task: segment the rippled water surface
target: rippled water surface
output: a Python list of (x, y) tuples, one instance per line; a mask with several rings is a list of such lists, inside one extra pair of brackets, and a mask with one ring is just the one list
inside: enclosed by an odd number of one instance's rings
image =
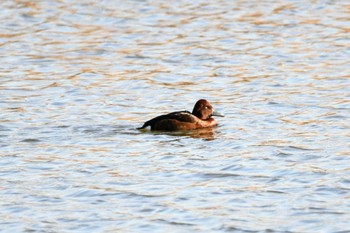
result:
[[(0, 227), (3, 232), (289, 232), (350, 232), (350, 76), (350, 4), (346, 1), (287, 1), (204, 1), (156, 1), (39, 0), (5, 0), (0, 3)], [(146, 120), (167, 112), (192, 109), (195, 101), (201, 98), (207, 98), (226, 117), (218, 118), (219, 126), (212, 129), (168, 133), (135, 130)]]

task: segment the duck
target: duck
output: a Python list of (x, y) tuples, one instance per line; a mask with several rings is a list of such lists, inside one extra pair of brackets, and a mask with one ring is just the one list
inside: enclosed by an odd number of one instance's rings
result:
[(218, 116), (223, 117), (224, 115), (215, 111), (211, 104), (206, 99), (201, 99), (196, 102), (193, 109), (192, 113), (188, 111), (179, 111), (170, 113), (163, 115), (158, 116), (145, 122), (139, 129), (144, 129), (149, 126), (151, 130), (173, 131), (180, 130), (191, 130), (203, 128), (212, 127), (218, 125), (218, 122), (212, 116)]

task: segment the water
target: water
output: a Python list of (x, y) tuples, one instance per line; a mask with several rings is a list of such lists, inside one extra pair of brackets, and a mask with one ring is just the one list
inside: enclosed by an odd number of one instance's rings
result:
[[(350, 121), (349, 4), (345, 1), (166, 1), (18, 1), (0, 2), (0, 109), (0, 228), (2, 232), (289, 232), (350, 232), (350, 227)], [(192, 109), (195, 101), (206, 97), (226, 118), (217, 118), (220, 125), (216, 128), (185, 132), (162, 133), (136, 130), (148, 119), (167, 112)]]

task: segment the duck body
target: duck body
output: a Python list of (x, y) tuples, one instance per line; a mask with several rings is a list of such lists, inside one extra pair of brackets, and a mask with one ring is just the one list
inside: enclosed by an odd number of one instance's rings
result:
[(182, 130), (190, 130), (209, 127), (215, 126), (219, 123), (211, 116), (217, 115), (215, 116), (223, 116), (220, 114), (216, 113), (210, 104), (207, 100), (201, 99), (196, 103), (192, 112), (186, 111), (180, 111), (174, 112), (167, 114), (158, 116), (150, 120), (145, 122), (139, 129), (143, 129), (150, 126), (151, 130), (163, 130), (167, 131)]

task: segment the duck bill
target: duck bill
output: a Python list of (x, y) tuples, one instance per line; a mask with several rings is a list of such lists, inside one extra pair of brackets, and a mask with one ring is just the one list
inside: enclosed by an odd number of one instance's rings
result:
[(216, 111), (215, 110), (212, 114), (212, 116), (215, 116), (224, 117), (224, 115)]

